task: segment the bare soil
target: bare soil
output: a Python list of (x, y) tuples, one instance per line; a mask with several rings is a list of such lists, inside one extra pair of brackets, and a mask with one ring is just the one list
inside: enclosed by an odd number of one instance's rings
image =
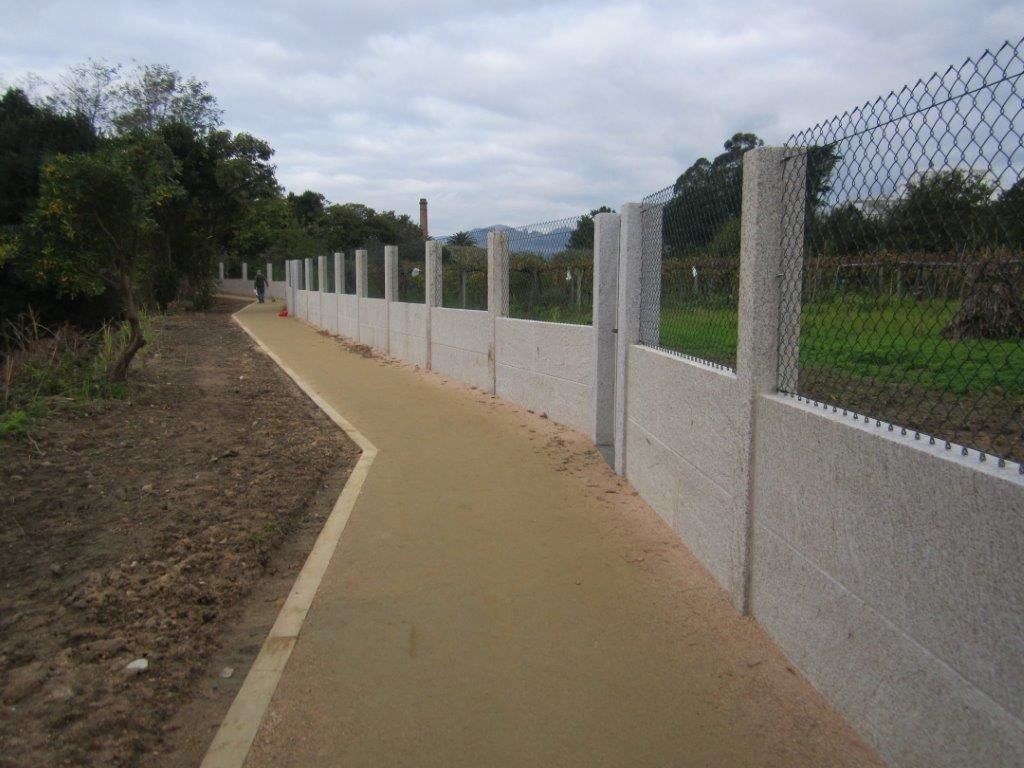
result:
[[(242, 304), (222, 299), (209, 313), (161, 317), (157, 334), (133, 376), (130, 399), (81, 405), (57, 400), (53, 412), (30, 430), (30, 437), (0, 441), (0, 741), (0, 767), (73, 766), (197, 765), (357, 457), (358, 449), (259, 351), (229, 317)], [(138, 658), (148, 661), (148, 670), (133, 674), (124, 667)]]

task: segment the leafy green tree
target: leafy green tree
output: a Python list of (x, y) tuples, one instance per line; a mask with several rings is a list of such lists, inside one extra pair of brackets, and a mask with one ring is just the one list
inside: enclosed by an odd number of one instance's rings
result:
[(11, 88), (0, 99), (0, 226), (18, 225), (33, 207), (38, 193), (41, 164), (48, 158), (58, 152), (67, 154), (93, 151), (97, 145), (97, 137), (83, 118), (58, 114), (51, 109), (33, 105), (22, 91)]
[(447, 240), (447, 244), (457, 246), (471, 246), (476, 245), (475, 241), (472, 235), (469, 231), (459, 231), (451, 235)]
[(996, 208), (1001, 231), (1000, 238), (1006, 245), (1018, 250), (1024, 248), (1024, 176), (1000, 195)]
[(300, 194), (289, 193), (287, 199), (294, 216), (300, 225), (311, 228), (320, 226), (324, 218), (327, 200), (324, 195), (310, 190), (307, 190)]
[(48, 107), (33, 105), (23, 91), (10, 89), (0, 99), (0, 317), (14, 318), (32, 308), (48, 320), (82, 319), (102, 305), (102, 301), (87, 302), (98, 306), (87, 306), (85, 301), (58, 301), (51, 291), (37, 284), (32, 277), (33, 272), (23, 257), (20, 243), (24, 221), (34, 210), (39, 191), (40, 169), (44, 161), (58, 153), (69, 154), (94, 151), (98, 140), (84, 120), (78, 117), (58, 114)]
[(751, 133), (736, 133), (722, 145), (725, 151), (711, 160), (700, 158), (679, 176), (673, 188), (673, 198), (665, 204), (663, 211), (663, 241), (671, 249), (683, 253), (696, 248), (703, 248), (711, 242), (725, 222), (740, 215), (742, 196), (742, 169), (743, 155), (749, 150), (763, 145), (763, 141)]
[(202, 132), (190, 125), (177, 122), (164, 124), (157, 132), (174, 155), (180, 169), (180, 184), (185, 192), (159, 208), (156, 214), (158, 227), (154, 235), (154, 247), (148, 276), (150, 295), (162, 306), (177, 296), (180, 280), (186, 278), (194, 302), (201, 304), (209, 299), (210, 280), (218, 256), (232, 248), (248, 207), (265, 198), (278, 196), (279, 191), (270, 162), (272, 151), (266, 143), (247, 134), (232, 135), (229, 131)]
[(969, 248), (990, 245), (995, 242), (993, 197), (994, 189), (981, 175), (969, 170), (953, 169), (924, 173), (919, 178), (908, 183), (905, 194), (889, 211), (887, 217), (888, 238), (901, 250), (942, 252), (959, 252)]
[(567, 246), (568, 249), (593, 249), (594, 245), (594, 234), (595, 230), (594, 217), (601, 213), (614, 213), (613, 209), (607, 206), (601, 206), (598, 208), (590, 211), (590, 213), (581, 217), (574, 230), (571, 234)]
[(59, 294), (97, 294), (112, 286), (118, 292), (129, 331), (127, 343), (109, 373), (113, 381), (123, 380), (136, 353), (145, 343), (137, 310), (135, 293), (137, 278), (145, 269), (149, 243), (156, 228), (158, 209), (184, 192), (177, 181), (178, 170), (173, 154), (164, 142), (154, 137), (144, 137), (111, 143), (92, 154), (60, 155), (44, 166), (39, 199), (32, 218), (29, 244), (37, 279), (54, 287)]

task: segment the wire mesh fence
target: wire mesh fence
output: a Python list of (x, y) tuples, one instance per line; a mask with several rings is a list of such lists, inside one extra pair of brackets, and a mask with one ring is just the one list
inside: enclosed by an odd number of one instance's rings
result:
[(780, 326), (780, 389), (934, 440), (957, 443), (1002, 458), (1024, 461), (1024, 116), (1020, 87), (1024, 66), (1024, 41), (999, 48), (796, 134), (786, 143), (794, 152), (785, 162), (783, 305)]
[(367, 298), (383, 299), (385, 295), (385, 267), (384, 260), (385, 246), (380, 243), (373, 243), (366, 246), (367, 256), (367, 290), (366, 294)]
[(641, 337), (644, 344), (734, 370), (736, 365), (741, 208), (742, 202), (742, 152), (720, 155), (714, 162), (699, 160), (673, 185), (646, 197), (641, 210), (643, 274), (641, 289)]
[(342, 252), (342, 273), (341, 288), (339, 292), (348, 295), (355, 295), (357, 291), (355, 268), (355, 250)]
[(309, 266), (309, 271), (308, 290), (313, 291), (319, 291), (320, 282), (322, 278), (319, 267), (317, 258), (313, 257), (308, 260)]
[(417, 303), (425, 303), (426, 270), (425, 241), (419, 239), (398, 245), (398, 275), (397, 300), (402, 302)]
[(322, 290), (325, 292), (335, 292), (335, 268), (333, 255), (328, 255), (325, 260), (325, 265), (324, 274), (322, 277)]
[(285, 262), (271, 263), (271, 269), (270, 280), (274, 282), (282, 282), (286, 280), (287, 267)]
[(444, 244), (442, 248), (442, 307), (483, 310), (487, 310), (487, 248), (471, 244)]
[(592, 214), (506, 229), (509, 259), (508, 303), (509, 317), (575, 324), (592, 324), (593, 306), (594, 222)]

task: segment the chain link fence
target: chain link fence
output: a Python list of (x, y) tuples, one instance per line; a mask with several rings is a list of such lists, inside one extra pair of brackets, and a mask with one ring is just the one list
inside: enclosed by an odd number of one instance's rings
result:
[(325, 270), (322, 279), (323, 292), (332, 293), (336, 291), (336, 283), (335, 268), (333, 255), (328, 255), (325, 260)]
[(366, 266), (367, 276), (367, 286), (366, 297), (380, 299), (385, 298), (385, 263), (384, 259), (385, 247), (382, 243), (373, 243), (365, 246), (367, 253), (367, 262)]
[(742, 154), (724, 155), (711, 162), (702, 159), (696, 163), (673, 185), (644, 198), (641, 211), (643, 278), (641, 282), (641, 340), (646, 345), (676, 353), (719, 367), (736, 370), (740, 241), (740, 223), (742, 199)]
[(794, 152), (785, 162), (783, 305), (780, 321), (780, 390), (815, 400), (890, 429), (906, 430), (920, 439), (965, 445), (1002, 460), (1024, 461), (1024, 121), (1020, 85), (1024, 68), (1023, 41), (990, 52), (793, 135), (786, 144)]
[(510, 317), (573, 324), (591, 324), (593, 311), (594, 225), (593, 215), (582, 215), (563, 219), (524, 226), (506, 230), (509, 260), (508, 305)]
[(487, 248), (471, 244), (448, 244), (442, 245), (442, 306), (451, 308), (487, 310)]
[(402, 302), (417, 303), (421, 304), (425, 303), (426, 278), (426, 245), (424, 240), (419, 239), (398, 245), (398, 275), (397, 300)]

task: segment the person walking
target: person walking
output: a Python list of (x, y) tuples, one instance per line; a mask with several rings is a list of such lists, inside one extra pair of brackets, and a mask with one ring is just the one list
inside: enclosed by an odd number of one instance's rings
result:
[(254, 287), (260, 304), (264, 304), (265, 293), (267, 281), (262, 272), (263, 271), (257, 271), (256, 277), (254, 283)]

